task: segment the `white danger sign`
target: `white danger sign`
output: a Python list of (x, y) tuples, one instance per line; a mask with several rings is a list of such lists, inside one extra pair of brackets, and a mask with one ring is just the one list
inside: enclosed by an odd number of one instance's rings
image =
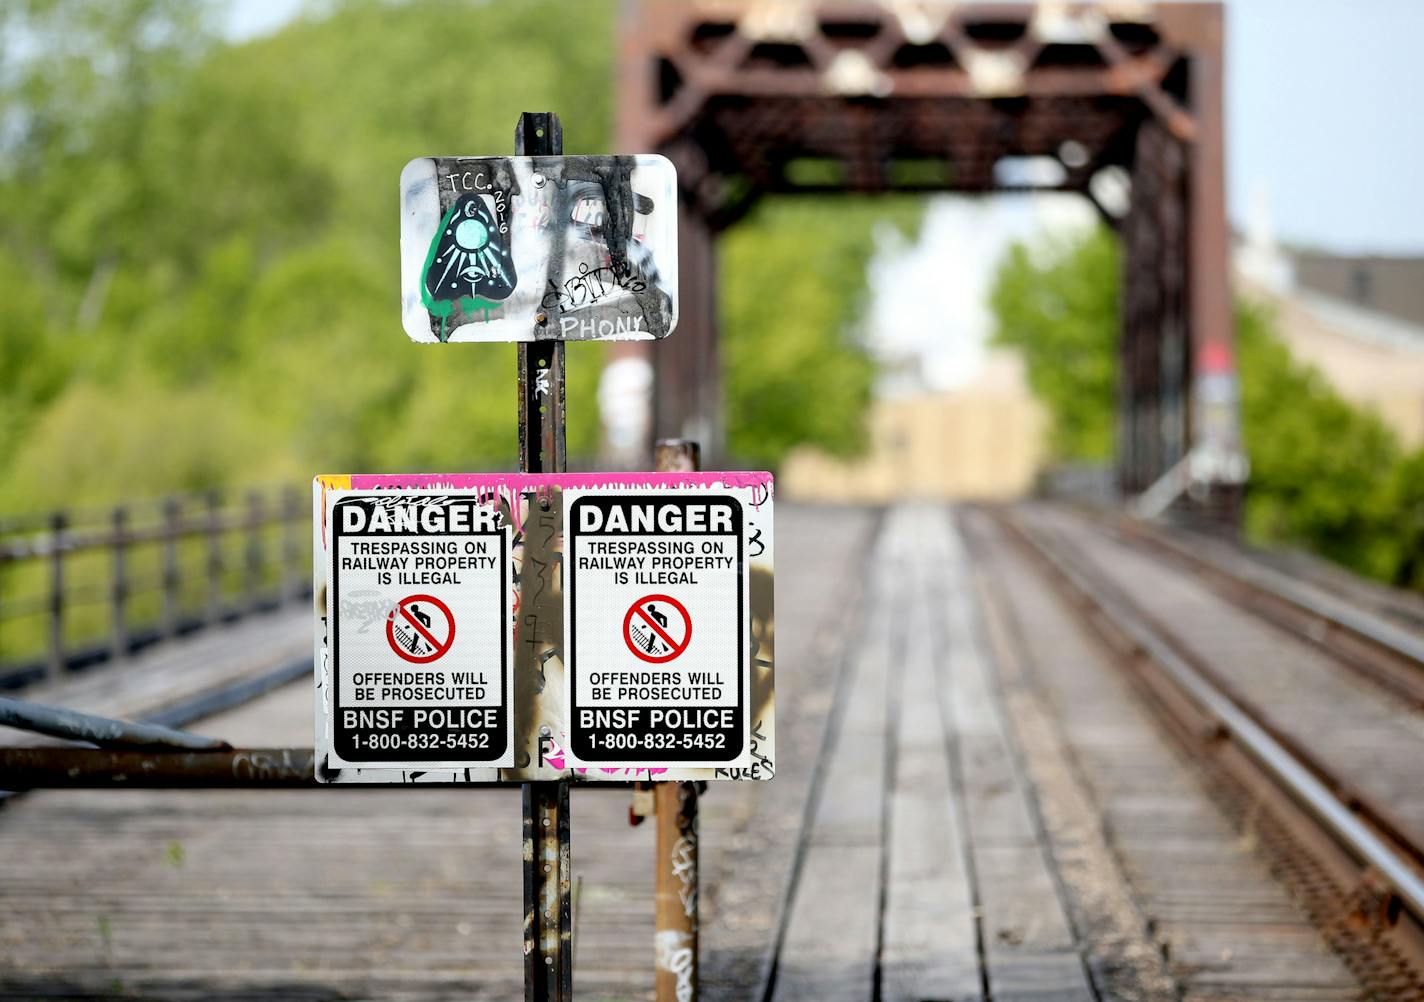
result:
[[(751, 629), (748, 571), (748, 491), (732, 488), (668, 488), (659, 489), (611, 488), (565, 489), (565, 617), (567, 730), (572, 758), (580, 765), (624, 767), (742, 767), (750, 764), (749, 714)], [(769, 533), (770, 499), (760, 501), (756, 521)]]
[(328, 586), (326, 592), (329, 661), (316, 741), (333, 765), (410, 769), (512, 766), (514, 758), (513, 720), (511, 528), (478, 491), (327, 491), (324, 515)]
[(400, 175), (402, 324), (413, 341), (433, 343), (556, 340), (645, 340), (666, 337), (676, 326), (678, 313), (677, 186), (674, 164), (657, 154), (632, 156), (442, 157), (413, 159)]

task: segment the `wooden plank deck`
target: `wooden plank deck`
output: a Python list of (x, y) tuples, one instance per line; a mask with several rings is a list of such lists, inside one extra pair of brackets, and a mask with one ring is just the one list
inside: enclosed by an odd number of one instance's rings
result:
[[(141, 996), (156, 999), (511, 999), (522, 994), (518, 791), (426, 791), (406, 788), (303, 791), (55, 791), (24, 795), (0, 812), (0, 998)], [(874, 513), (851, 509), (788, 509), (779, 510), (778, 543), (792, 562), (779, 595), (779, 682), (798, 695), (779, 716), (777, 781), (715, 785), (702, 802), (705, 997), (745, 998), (748, 986), (764, 978), (785, 898), (784, 890), (849, 632), (840, 604), (855, 588)], [(573, 798), (573, 849), (578, 886), (576, 979), (581, 999), (649, 999), (652, 991), (652, 824), (629, 828), (627, 792), (579, 790)], [(194, 727), (239, 743), (311, 745), (311, 687), (300, 683)], [(308, 645), (309, 629), (304, 620), (288, 639)]]
[[(778, 758), (774, 783), (715, 784), (701, 804), (703, 1000), (1013, 1002), (1178, 997), (1177, 974), (1202, 998), (1266, 981), (1282, 964), (1232, 914), (1271, 924), (1269, 943), (1298, 957), (1301, 997), (1341, 997), (1350, 987), (1275, 886), (1240, 845), (1093, 650), (1024, 565), (994, 547), (991, 564), (1010, 600), (984, 616), (985, 570), (972, 562), (951, 514), (940, 506), (899, 506), (878, 521), (868, 510), (784, 506), (778, 513)], [(404, 788), (303, 791), (52, 792), (24, 795), (0, 811), (0, 999), (132, 997), (167, 1000), (508, 999), (521, 996), (519, 802), (516, 791)], [(626, 792), (578, 789), (573, 800), (573, 851), (577, 892), (575, 985), (581, 999), (641, 1000), (652, 997), (652, 827), (628, 827)], [(313, 708), (309, 685), (297, 684), (196, 727), (246, 745), (310, 744)], [(1231, 954), (1221, 971), (1169, 969), (1148, 915), (1194, 963)], [(1214, 865), (1241, 893), (1193, 894)], [(177, 654), (162, 671), (183, 678)], [(1014, 636), (1018, 622), (1033, 623), (1033, 636)], [(305, 623), (287, 640), (306, 644)]]
[(978, 642), (964, 556), (941, 507), (904, 507), (890, 514), (876, 557), (874, 586), (844, 717), (835, 731), (821, 805), (813, 818), (805, 862), (781, 956), (775, 999), (981, 999), (989, 989), (992, 999), (1092, 999), (1093, 994), (1027, 806), (1029, 791), (1007, 748), (1001, 709), (989, 696), (985, 659)]

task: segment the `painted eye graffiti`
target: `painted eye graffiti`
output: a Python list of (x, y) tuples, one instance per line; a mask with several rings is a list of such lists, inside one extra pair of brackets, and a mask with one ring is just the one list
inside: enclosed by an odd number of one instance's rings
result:
[(432, 243), (424, 279), (425, 290), (430, 301), (453, 304), (466, 300), (504, 300), (514, 291), (517, 279), (507, 236), (499, 232), (497, 222), (484, 199), (475, 193), (462, 196), (445, 216)]

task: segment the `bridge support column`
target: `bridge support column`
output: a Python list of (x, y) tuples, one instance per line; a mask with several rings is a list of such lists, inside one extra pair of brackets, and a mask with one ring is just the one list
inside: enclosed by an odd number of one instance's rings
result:
[(1226, 216), (1223, 120), (1223, 15), (1220, 7), (1206, 7), (1198, 19), (1200, 37), (1191, 57), (1191, 97), (1198, 128), (1190, 150), (1189, 225), (1187, 270), (1190, 280), (1191, 389), (1190, 406), (1193, 453), (1188, 496), (1195, 507), (1211, 518), (1234, 525), (1238, 523), (1247, 467), (1240, 429), (1240, 392), (1236, 366), (1234, 316), (1229, 276), (1229, 240)]
[(1123, 227), (1123, 292), (1118, 444), (1119, 484), (1126, 497), (1142, 497), (1153, 512), (1177, 504), (1226, 525), (1237, 523), (1246, 468), (1239, 426), (1239, 387), (1236, 373), (1223, 162), (1221, 18), (1219, 9), (1202, 7), (1176, 26), (1191, 50), (1182, 107), (1158, 108), (1138, 126), (1132, 168), (1132, 205)]

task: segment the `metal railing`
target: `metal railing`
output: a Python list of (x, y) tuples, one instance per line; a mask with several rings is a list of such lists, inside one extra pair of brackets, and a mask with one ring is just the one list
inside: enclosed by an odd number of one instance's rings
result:
[(0, 518), (0, 689), (9, 689), (131, 654), (166, 639), (310, 595), (310, 509), (301, 490), (289, 487), (249, 490), (235, 494), (176, 495), (104, 508), (72, 509), (41, 515)]

